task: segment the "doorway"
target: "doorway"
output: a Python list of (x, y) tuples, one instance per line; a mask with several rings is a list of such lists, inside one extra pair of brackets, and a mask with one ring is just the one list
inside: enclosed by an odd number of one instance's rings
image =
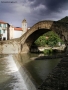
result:
[(6, 40), (6, 37), (3, 37), (3, 40)]

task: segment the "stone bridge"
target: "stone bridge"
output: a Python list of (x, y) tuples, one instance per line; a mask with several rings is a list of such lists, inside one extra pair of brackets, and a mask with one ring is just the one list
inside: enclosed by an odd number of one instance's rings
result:
[(64, 42), (68, 45), (68, 23), (64, 23), (55, 21), (50, 21), (46, 20), (48, 21), (44, 20), (46, 21), (41, 21), (32, 26), (30, 30), (29, 30), (23, 35), (19, 38), (11, 40), (4, 41), (2, 42), (1, 40), (0, 45), (0, 50), (1, 48), (0, 53), (8, 53), (8, 51), (11, 53), (21, 53), (19, 52), (25, 53), (29, 52), (31, 46), (34, 41), (41, 35), (49, 31), (53, 31), (57, 33)]
[(32, 26), (30, 30), (21, 37), (21, 51), (24, 52), (28, 52), (33, 42), (41, 35), (47, 32), (52, 30), (52, 31), (56, 32), (63, 41), (67, 44), (68, 38), (68, 25), (67, 24), (55, 21), (41, 21), (37, 23), (33, 26)]

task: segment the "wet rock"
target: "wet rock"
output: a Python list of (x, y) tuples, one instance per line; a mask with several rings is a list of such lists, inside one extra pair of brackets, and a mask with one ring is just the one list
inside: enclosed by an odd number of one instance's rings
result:
[(68, 57), (64, 57), (60, 62), (52, 71), (45, 80), (39, 87), (38, 90), (68, 90)]

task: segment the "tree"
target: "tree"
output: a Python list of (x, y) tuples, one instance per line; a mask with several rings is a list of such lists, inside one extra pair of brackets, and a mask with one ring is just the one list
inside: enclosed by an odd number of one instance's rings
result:
[(57, 21), (61, 22), (68, 23), (68, 16), (65, 17), (60, 20)]
[(64, 43), (63, 42), (55, 32), (51, 31), (48, 32), (39, 37), (35, 42), (36, 45), (39, 46), (43, 46), (47, 45), (53, 47), (53, 46), (57, 46), (58, 44), (58, 42)]

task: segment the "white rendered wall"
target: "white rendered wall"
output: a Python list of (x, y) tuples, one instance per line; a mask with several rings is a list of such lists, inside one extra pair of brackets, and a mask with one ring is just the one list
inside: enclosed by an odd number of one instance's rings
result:
[(22, 36), (23, 32), (24, 31), (20, 31), (14, 30), (14, 33), (13, 38), (18, 38)]
[(9, 28), (10, 32), (10, 39), (13, 39), (14, 37), (14, 27), (9, 26), (11, 27)]

